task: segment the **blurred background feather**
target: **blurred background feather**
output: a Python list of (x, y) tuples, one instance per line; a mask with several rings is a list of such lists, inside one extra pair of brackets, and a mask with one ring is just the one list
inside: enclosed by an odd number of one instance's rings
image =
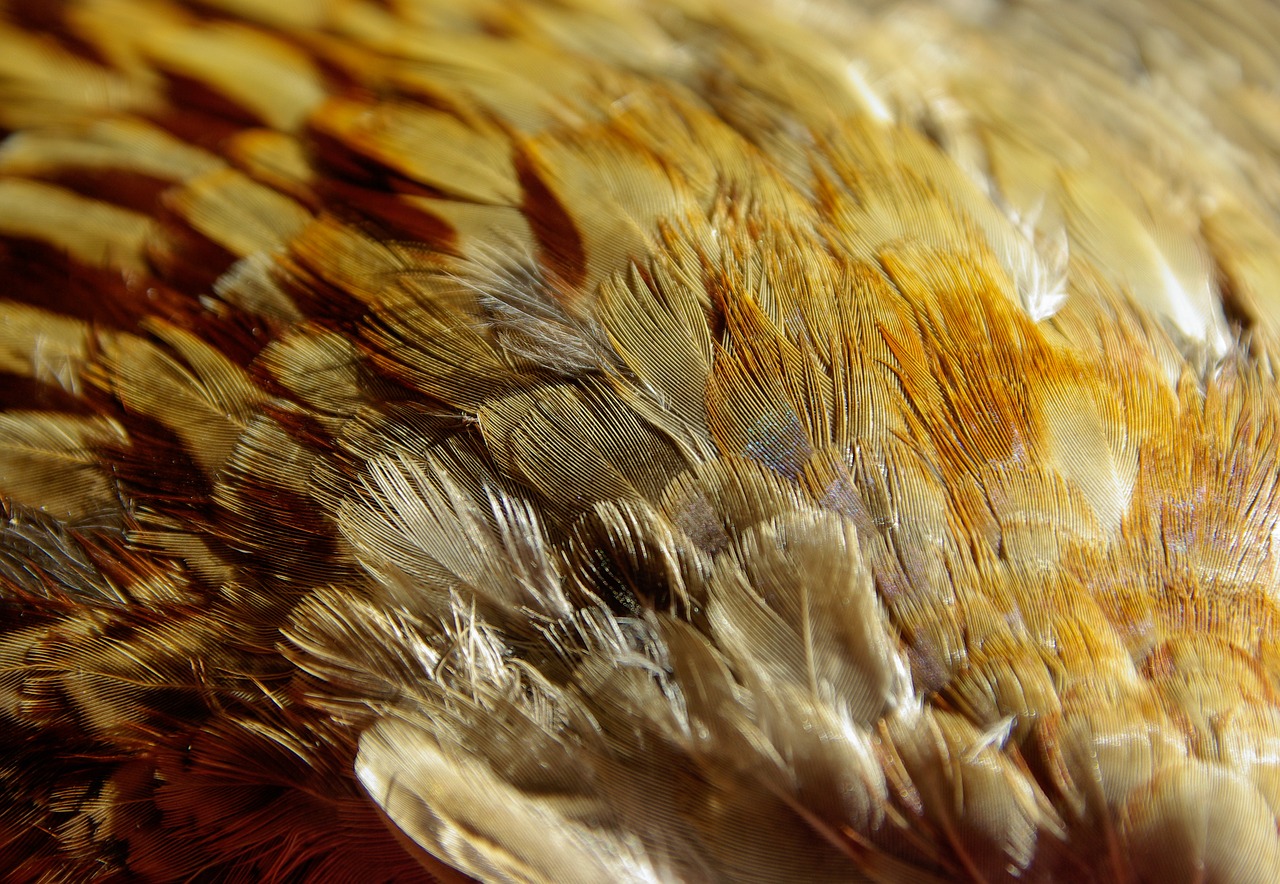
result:
[(891, 0), (0, 0), (0, 783), (0, 867), (6, 881), (1218, 881), (1280, 881), (1280, 386), (1280, 9), (1265, 0)]

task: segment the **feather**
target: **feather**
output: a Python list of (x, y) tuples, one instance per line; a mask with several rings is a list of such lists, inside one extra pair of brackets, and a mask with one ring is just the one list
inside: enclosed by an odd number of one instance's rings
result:
[(125, 443), (122, 428), (108, 420), (65, 415), (59, 420), (46, 413), (25, 413), (10, 411), (0, 416), (0, 484), (9, 500), (49, 512), (64, 520), (73, 521), (120, 509), (111, 482), (101, 473), (94, 448), (109, 443)]

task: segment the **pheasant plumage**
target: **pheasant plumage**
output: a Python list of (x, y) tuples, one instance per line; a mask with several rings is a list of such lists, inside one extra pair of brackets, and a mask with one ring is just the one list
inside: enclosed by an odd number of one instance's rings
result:
[(0, 867), (5, 881), (1231, 881), (1280, 881), (1280, 385), (1280, 10), (1267, 1), (927, 2), (720, 0), (0, 0), (0, 784)]

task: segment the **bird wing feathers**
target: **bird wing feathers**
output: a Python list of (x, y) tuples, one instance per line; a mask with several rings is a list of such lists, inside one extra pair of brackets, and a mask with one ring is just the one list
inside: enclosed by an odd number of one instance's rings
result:
[(0, 0), (0, 785), (0, 866), (7, 880), (880, 881), (1280, 880), (1280, 385), (1280, 14), (1267, 2), (1114, 3), (432, 0)]

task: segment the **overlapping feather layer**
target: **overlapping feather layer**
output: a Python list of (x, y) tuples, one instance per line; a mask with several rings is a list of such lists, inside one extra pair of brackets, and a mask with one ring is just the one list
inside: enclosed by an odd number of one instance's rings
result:
[(1280, 13), (1267, 3), (853, 3), (332, 0), (0, 0), (0, 572), (0, 862), (7, 880), (919, 881), (1280, 880), (1280, 648), (1277, 644), (1280, 288)]

